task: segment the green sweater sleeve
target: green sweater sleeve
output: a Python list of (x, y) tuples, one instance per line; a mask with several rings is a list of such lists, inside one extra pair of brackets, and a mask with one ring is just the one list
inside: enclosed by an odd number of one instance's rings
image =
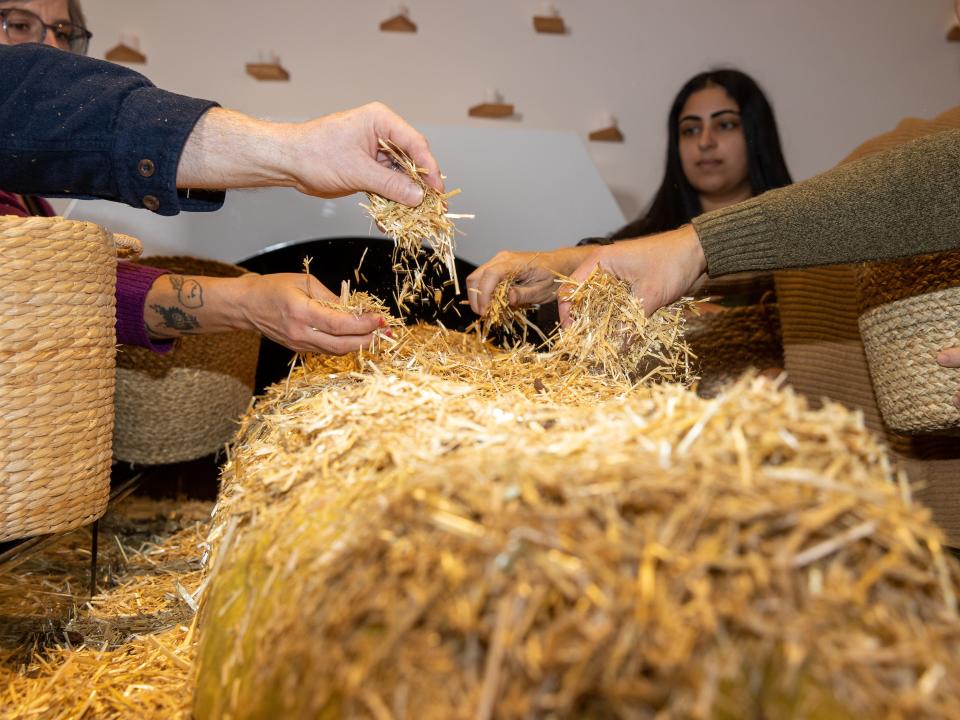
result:
[(815, 177), (697, 217), (692, 221), (705, 252), (709, 275), (714, 276), (750, 270), (774, 270), (818, 265), (887, 259), (960, 248), (960, 130), (949, 130), (852, 162)]

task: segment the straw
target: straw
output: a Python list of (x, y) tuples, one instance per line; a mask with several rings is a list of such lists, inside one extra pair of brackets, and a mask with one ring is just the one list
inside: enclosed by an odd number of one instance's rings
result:
[(912, 502), (876, 438), (864, 429), (861, 417), (836, 404), (810, 410), (803, 399), (765, 379), (747, 377), (710, 401), (673, 382), (642, 387), (527, 348), (499, 352), (476, 336), (413, 327), (379, 352), (341, 358), (307, 357), (285, 386), (274, 386), (248, 415), (228, 464), (210, 540), (215, 571), (201, 607), (197, 716), (476, 717), (955, 717), (960, 711), (960, 631), (955, 604), (960, 575), (926, 509)]
[[(447, 200), (460, 193), (460, 189), (441, 193), (424, 181), (423, 177), (428, 171), (419, 167), (405, 152), (388, 140), (381, 138), (379, 142), (380, 151), (392, 162), (396, 170), (405, 174), (423, 190), (423, 200), (417, 207), (411, 207), (372, 193), (367, 193), (369, 204), (360, 204), (395, 245), (393, 261), (397, 280), (396, 303), (404, 314), (416, 298), (433, 298), (435, 288), (430, 287), (427, 271), (431, 264), (437, 263), (444, 267), (458, 295), (459, 287), (456, 272), (454, 238), (456, 229), (447, 212)], [(431, 252), (425, 261), (421, 255), (425, 246)]]

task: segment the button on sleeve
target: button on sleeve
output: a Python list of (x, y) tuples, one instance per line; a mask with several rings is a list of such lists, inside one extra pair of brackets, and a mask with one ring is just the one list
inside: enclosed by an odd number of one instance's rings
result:
[(123, 201), (135, 207), (143, 207), (163, 215), (175, 215), (182, 210), (203, 211), (215, 210), (222, 206), (223, 193), (206, 193), (195, 198), (187, 198), (177, 193), (176, 174), (182, 152), (188, 138), (200, 117), (217, 103), (171, 93), (151, 86), (138, 88), (129, 93), (123, 104), (117, 120), (114, 150), (114, 163), (118, 193)]

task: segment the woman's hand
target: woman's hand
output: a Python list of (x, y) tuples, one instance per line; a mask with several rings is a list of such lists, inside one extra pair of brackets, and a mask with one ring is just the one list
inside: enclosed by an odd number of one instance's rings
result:
[(500, 282), (510, 276), (515, 276), (508, 297), (511, 307), (519, 307), (548, 302), (556, 297), (558, 276), (570, 274), (593, 250), (588, 247), (574, 247), (545, 252), (520, 252), (502, 251), (469, 275), (466, 281), (468, 299), (473, 312), (482, 316), (487, 310), (494, 292)]
[[(941, 366), (951, 368), (960, 368), (960, 346), (956, 346), (944, 349), (937, 355), (937, 361)], [(960, 408), (960, 390), (953, 399), (954, 404)]]
[[(615, 243), (595, 248), (571, 275), (572, 279), (582, 283), (597, 266), (630, 284), (633, 295), (643, 300), (644, 308), (647, 315), (679, 298), (689, 291), (706, 269), (706, 261), (697, 235), (693, 227), (688, 225), (673, 231)], [(561, 288), (560, 316), (562, 324), (569, 325), (570, 304), (564, 300)]]
[(338, 298), (311, 275), (303, 273), (279, 273), (264, 275), (251, 274), (235, 278), (217, 278), (193, 276), (163, 275), (156, 280), (147, 295), (144, 317), (151, 336), (160, 338), (235, 330), (256, 330), (272, 340), (295, 351), (343, 354), (365, 347), (372, 342), (374, 331), (387, 325), (383, 317), (371, 314), (357, 316), (321, 304), (318, 300), (336, 303)]

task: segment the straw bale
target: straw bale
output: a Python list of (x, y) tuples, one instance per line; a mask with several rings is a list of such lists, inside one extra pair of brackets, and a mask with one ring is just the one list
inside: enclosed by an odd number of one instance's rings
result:
[(250, 411), (232, 451), (211, 534), (211, 573), (201, 612), (196, 717), (518, 718), (523, 717), (955, 717), (960, 715), (960, 625), (957, 620), (958, 564), (942, 551), (942, 538), (859, 416), (833, 403), (812, 411), (803, 399), (763, 378), (748, 377), (709, 401), (674, 383), (638, 388), (632, 382), (583, 371), (560, 355), (496, 351), (477, 337), (416, 328), (385, 343), (380, 353), (336, 358), (310, 357)]
[(99, 565), (101, 593), (91, 599), (86, 596), (89, 580), (89, 528), (65, 535), (53, 546), (33, 555), (13, 572), (0, 576), (0, 716), (7, 718), (140, 718), (144, 720), (189, 718), (193, 684), (190, 674), (195, 646), (193, 596), (201, 585), (200, 547), (208, 531), (210, 503), (163, 502), (130, 497), (101, 520)]

